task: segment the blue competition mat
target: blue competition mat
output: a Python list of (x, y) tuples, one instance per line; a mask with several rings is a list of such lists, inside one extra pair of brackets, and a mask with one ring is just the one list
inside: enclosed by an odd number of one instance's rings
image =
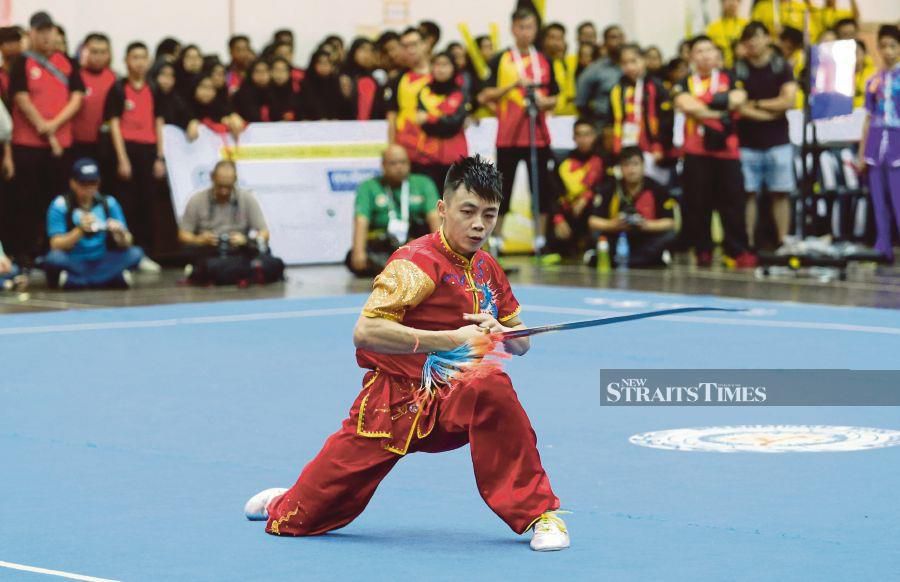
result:
[(264, 487), (290, 486), (330, 433), (337, 429), (359, 389), (361, 372), (355, 365), (351, 332), (364, 296), (213, 303), (7, 316), (0, 319), (0, 349), (4, 364), (0, 397), (0, 580), (61, 579), (13, 568), (20, 565), (113, 580), (144, 581), (350, 580), (459, 580), (899, 580), (897, 484), (900, 480), (900, 446), (857, 452), (781, 454), (687, 452), (638, 447), (628, 441), (636, 433), (692, 427), (756, 424), (840, 425), (900, 429), (898, 408), (835, 407), (615, 408), (600, 406), (602, 368), (879, 368), (899, 361), (900, 312), (587, 289), (517, 286), (525, 323), (533, 325), (687, 305), (746, 308), (745, 313), (701, 313), (535, 337), (531, 353), (508, 364), (509, 372), (537, 433), (542, 459), (568, 516), (572, 548), (552, 554), (535, 554), (484, 505), (476, 490), (467, 448), (440, 455), (412, 455), (398, 463), (361, 517), (343, 530), (314, 538), (280, 538), (263, 534), (263, 524), (244, 521), (241, 508), (248, 497)]

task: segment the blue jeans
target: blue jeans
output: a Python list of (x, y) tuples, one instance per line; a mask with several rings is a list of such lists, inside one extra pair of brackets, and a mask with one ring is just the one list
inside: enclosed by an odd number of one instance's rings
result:
[(0, 289), (2, 286), (7, 280), (13, 279), (18, 276), (21, 272), (19, 268), (16, 264), (13, 264), (10, 272), (0, 274)]
[(98, 259), (90, 260), (72, 258), (66, 251), (52, 250), (44, 258), (43, 267), (47, 273), (48, 279), (55, 280), (60, 272), (65, 270), (68, 274), (65, 288), (70, 289), (103, 286), (122, 281), (122, 275), (123, 271), (134, 268), (145, 255), (140, 247), (133, 246), (126, 249), (109, 250)]
[(772, 193), (792, 193), (796, 188), (796, 182), (794, 174), (794, 146), (789, 143), (765, 149), (740, 148), (740, 152), (745, 192), (750, 193), (760, 193), (764, 191)]

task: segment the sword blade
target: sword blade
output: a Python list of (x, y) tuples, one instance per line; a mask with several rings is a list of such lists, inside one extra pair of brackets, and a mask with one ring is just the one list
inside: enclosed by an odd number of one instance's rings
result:
[(737, 312), (746, 311), (742, 309), (716, 308), (710, 307), (684, 307), (632, 314), (579, 321), (552, 324), (519, 330), (514, 330), (500, 334), (501, 341), (552, 332), (615, 324), (630, 321), (693, 312), (709, 311), (714, 312)]

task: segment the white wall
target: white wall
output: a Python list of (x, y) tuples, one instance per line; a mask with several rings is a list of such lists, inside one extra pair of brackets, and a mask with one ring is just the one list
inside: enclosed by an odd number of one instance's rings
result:
[[(384, 28), (386, 15), (413, 23), (426, 18), (437, 21), (443, 27), (443, 42), (458, 39), (457, 24), (462, 21), (469, 23), (474, 35), (486, 33), (490, 22), (499, 23), (504, 44), (509, 42), (508, 19), (514, 0), (118, 0), (12, 0), (12, 22), (25, 25), (33, 11), (45, 9), (66, 28), (72, 46), (89, 32), (99, 30), (111, 35), (117, 65), (121, 60), (121, 52), (131, 40), (142, 40), (152, 47), (164, 36), (173, 36), (185, 42), (195, 42), (206, 52), (218, 52), (225, 60), (231, 15), (237, 31), (248, 34), (257, 49), (270, 39), (273, 30), (284, 27), (293, 29), (297, 38), (297, 62), (304, 65), (312, 48), (325, 34), (336, 33), (348, 40), (357, 34)], [(698, 16), (702, 0), (546, 0), (549, 20), (560, 20), (570, 29), (570, 44), (574, 46), (574, 27), (583, 20), (593, 21), (600, 29), (611, 23), (622, 23), (630, 39), (646, 44), (656, 44), (670, 57), (684, 32), (688, 6)], [(859, 0), (864, 21), (897, 21), (900, 17), (900, 3), (896, 0)], [(705, 0), (712, 17), (717, 17), (719, 0)], [(744, 12), (749, 12), (750, 0), (744, 0)], [(401, 23), (389, 22), (391, 28), (401, 28)]]

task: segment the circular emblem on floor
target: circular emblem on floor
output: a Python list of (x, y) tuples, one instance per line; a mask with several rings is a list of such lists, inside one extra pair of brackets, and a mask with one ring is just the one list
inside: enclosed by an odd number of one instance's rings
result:
[(672, 450), (731, 453), (741, 452), (785, 453), (790, 452), (838, 452), (862, 450), (900, 445), (900, 431), (875, 428), (843, 426), (808, 425), (742, 425), (676, 429), (643, 433), (632, 436), (629, 441), (636, 445), (654, 448)]

